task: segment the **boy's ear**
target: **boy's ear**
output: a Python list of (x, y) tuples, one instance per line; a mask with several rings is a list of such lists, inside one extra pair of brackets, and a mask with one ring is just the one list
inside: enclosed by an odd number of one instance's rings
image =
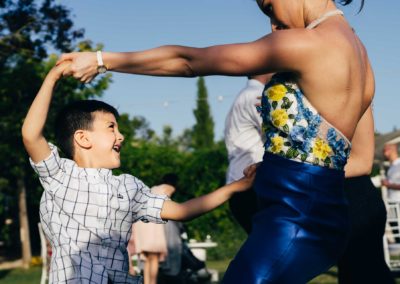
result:
[(80, 147), (85, 149), (89, 149), (91, 146), (91, 141), (87, 131), (83, 130), (77, 130), (74, 134), (74, 140), (76, 144)]

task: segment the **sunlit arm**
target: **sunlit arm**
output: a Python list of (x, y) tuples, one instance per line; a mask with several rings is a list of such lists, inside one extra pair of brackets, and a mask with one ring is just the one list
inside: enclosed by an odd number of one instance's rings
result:
[(382, 181), (382, 185), (392, 190), (400, 190), (400, 184), (392, 183), (388, 181), (390, 180), (385, 179), (383, 180)]
[(248, 182), (243, 179), (224, 186), (210, 193), (187, 201), (182, 203), (178, 203), (169, 200), (165, 202), (163, 208), (161, 212), (161, 218), (165, 220), (170, 220), (185, 221), (193, 219), (214, 209), (222, 204), (230, 198), (235, 192), (242, 191), (250, 186)]
[[(218, 45), (201, 48), (175, 45), (167, 45), (143, 51), (125, 52), (103, 52), (103, 61), (108, 70), (119, 72), (155, 76), (186, 77), (214, 75), (243, 76), (289, 70), (296, 72), (299, 64), (292, 63), (306, 63), (315, 46), (310, 44), (311, 33), (307, 31), (294, 31), (287, 30), (270, 34), (255, 41), (246, 43)], [(67, 60), (72, 61), (71, 74), (76, 78), (84, 82), (88, 81), (97, 75), (97, 57), (95, 52), (74, 52), (61, 55), (58, 64)]]
[(352, 147), (349, 159), (345, 167), (345, 177), (353, 177), (365, 175), (369, 175), (371, 172), (373, 164), (375, 146), (374, 133), (374, 123), (373, 118), (372, 107), (370, 106), (363, 115), (357, 125), (352, 141)]
[(46, 121), (53, 93), (54, 88), (58, 79), (61, 77), (63, 69), (67, 63), (64, 64), (56, 68), (52, 69), (46, 77), (27, 114), (22, 127), (22, 136), (24, 145), (29, 155), (34, 162), (39, 162), (46, 158), (50, 155), (50, 149), (46, 140), (43, 135), (43, 131)]

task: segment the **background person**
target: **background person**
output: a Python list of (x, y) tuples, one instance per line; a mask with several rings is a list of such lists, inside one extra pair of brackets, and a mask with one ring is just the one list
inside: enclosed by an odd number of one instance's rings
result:
[[(144, 284), (156, 284), (160, 262), (164, 261), (168, 252), (164, 228), (164, 224), (157, 224), (151, 223), (137, 222), (132, 225), (132, 234), (131, 239), (133, 239), (134, 249), (134, 253), (138, 254), (141, 259), (144, 260), (143, 277), (144, 275)], [(155, 186), (150, 189), (153, 194), (164, 194), (168, 196), (170, 195), (165, 192), (168, 191), (170, 186), (161, 185)]]
[[(249, 76), (246, 85), (238, 94), (226, 118), (224, 136), (229, 162), (226, 178), (227, 183), (240, 179), (243, 175), (243, 169), (252, 164), (261, 162), (264, 154), (264, 142), (262, 138), (262, 118), (256, 107), (259, 102), (266, 83), (272, 76), (272, 74)], [(229, 206), (232, 213), (235, 218), (248, 235), (251, 230), (251, 218), (257, 211), (257, 198), (253, 188), (230, 199)]]
[(398, 155), (398, 144), (384, 144), (383, 154), (386, 159), (390, 162), (390, 166), (388, 170), (386, 175), (386, 179), (382, 181), (382, 185), (386, 186), (388, 188), (387, 195), (388, 199), (395, 201), (400, 202), (400, 159)]
[(370, 107), (367, 112), (364, 120), (359, 123), (357, 134), (353, 136), (352, 143), (352, 148), (348, 162), (345, 168), (345, 174), (346, 178), (344, 184), (345, 193), (349, 203), (350, 229), (350, 238), (345, 250), (338, 263), (338, 282), (341, 284), (374, 283), (391, 284), (395, 283), (384, 257), (383, 236), (385, 232), (386, 222), (386, 209), (380, 191), (373, 186), (370, 175), (372, 168), (374, 157), (374, 127), (372, 111)]

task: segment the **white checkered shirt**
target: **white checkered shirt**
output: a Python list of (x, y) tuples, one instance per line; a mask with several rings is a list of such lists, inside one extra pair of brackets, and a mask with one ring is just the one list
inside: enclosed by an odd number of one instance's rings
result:
[(97, 284), (118, 283), (141, 283), (141, 278), (128, 275), (129, 266), (128, 262), (127, 245), (130, 238), (132, 223), (139, 220), (146, 222), (164, 223), (160, 216), (162, 206), (167, 196), (152, 194), (147, 186), (141, 181), (133, 176), (126, 174), (115, 176), (107, 169), (79, 168), (73, 160), (60, 158), (56, 147), (50, 144), (52, 151), (48, 158), (36, 164), (31, 161), (31, 165), (38, 174), (44, 190), (40, 204), (40, 217), (44, 231), (52, 246), (52, 254), (49, 279), (51, 283), (93, 283)]

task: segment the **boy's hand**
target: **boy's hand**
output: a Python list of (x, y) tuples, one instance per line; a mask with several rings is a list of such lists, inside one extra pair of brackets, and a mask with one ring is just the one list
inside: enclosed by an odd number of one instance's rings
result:
[(238, 190), (235, 192), (239, 192), (244, 191), (252, 187), (256, 173), (257, 168), (259, 164), (258, 162), (257, 164), (253, 164), (245, 168), (243, 172), (244, 176), (244, 177), (237, 181), (236, 183), (238, 183)]
[(66, 76), (68, 76), (70, 73), (70, 68), (71, 62), (69, 61), (63, 61), (63, 62), (59, 64), (54, 66), (49, 72), (47, 76), (49, 78), (55, 80), (53, 81), (58, 81), (61, 77)]

